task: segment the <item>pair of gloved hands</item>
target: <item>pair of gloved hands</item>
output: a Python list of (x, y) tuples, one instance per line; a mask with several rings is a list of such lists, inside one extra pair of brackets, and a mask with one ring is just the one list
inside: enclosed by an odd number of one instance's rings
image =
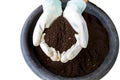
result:
[[(76, 57), (81, 50), (82, 48), (86, 48), (88, 43), (88, 32), (87, 25), (82, 15), (81, 15), (84, 10), (85, 10), (86, 6), (86, 0), (85, 1), (83, 0), (72, 0), (68, 1), (67, 5), (64, 11), (62, 11), (62, 7), (61, 2), (60, 0), (43, 0), (42, 4), (44, 12), (42, 14), (38, 20), (38, 22), (36, 24), (33, 34), (33, 42), (34, 46), (39, 46), (39, 44), (41, 48), (47, 56), (51, 58), (52, 61), (60, 61), (64, 63), (69, 62), (67, 61), (71, 60)], [(60, 54), (60, 52), (55, 50), (55, 48), (51, 47), (48, 46), (44, 39), (45, 33), (42, 32), (46, 29), (44, 28), (49, 28), (53, 21), (58, 18), (58, 17), (62, 15), (63, 12), (63, 17), (67, 19), (67, 20), (71, 25), (73, 29), (78, 33), (76, 35), (75, 33), (76, 42), (71, 48), (66, 51), (62, 52), (62, 54)]]

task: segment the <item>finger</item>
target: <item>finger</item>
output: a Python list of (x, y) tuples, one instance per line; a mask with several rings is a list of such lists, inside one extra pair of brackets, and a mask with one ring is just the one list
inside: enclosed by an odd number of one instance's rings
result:
[(80, 17), (82, 25), (83, 26), (79, 26), (80, 28), (80, 34), (79, 32), (80, 36), (80, 41), (81, 47), (86, 48), (88, 44), (88, 36), (89, 38), (88, 33), (87, 25), (82, 15), (80, 13)]
[(80, 45), (77, 46), (76, 45), (73, 49), (72, 48), (70, 53), (68, 53), (67, 58), (69, 60), (71, 60), (75, 58), (79, 53), (82, 49)]
[(61, 58), (61, 62), (64, 63), (68, 62), (68, 61), (73, 59), (78, 55), (81, 50), (82, 49), (80, 45), (75, 45), (77, 44), (73, 45), (70, 49), (63, 53)]
[(52, 47), (50, 48), (53, 53), (53, 55), (54, 56), (50, 57), (52, 61), (58, 61), (58, 55), (57, 51), (53, 48)]
[(41, 40), (41, 36), (43, 31), (37, 22), (37, 26), (36, 24), (33, 34), (33, 45), (35, 46), (39, 46)]
[(42, 34), (45, 28), (44, 23), (45, 25), (46, 18), (46, 14), (42, 14), (38, 20), (35, 26), (35, 28), (33, 34), (33, 44), (34, 46), (38, 46), (40, 43)]
[(68, 62), (70, 60), (67, 59), (67, 55), (64, 51), (61, 55), (61, 62), (64, 63)]
[(45, 42), (44, 38), (45, 34), (43, 34), (42, 37), (41, 41), (40, 46), (43, 51), (48, 57), (52, 57), (53, 56), (53, 52), (52, 51), (49, 47)]

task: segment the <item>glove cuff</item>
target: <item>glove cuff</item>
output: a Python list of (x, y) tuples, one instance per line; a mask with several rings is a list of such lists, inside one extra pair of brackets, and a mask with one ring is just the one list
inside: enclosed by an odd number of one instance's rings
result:
[(71, 7), (72, 9), (77, 11), (78, 12), (82, 14), (85, 9), (87, 5), (85, 1), (83, 0), (70, 0), (67, 4), (67, 6)]
[(43, 0), (42, 3), (43, 9), (45, 9), (43, 10), (48, 9), (52, 7), (61, 7), (61, 5), (62, 5), (60, 0)]

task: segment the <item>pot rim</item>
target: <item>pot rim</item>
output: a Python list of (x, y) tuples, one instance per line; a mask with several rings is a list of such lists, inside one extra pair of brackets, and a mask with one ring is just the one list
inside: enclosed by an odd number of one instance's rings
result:
[[(107, 14), (95, 5), (90, 2), (88, 2), (87, 7), (85, 11), (86, 12), (95, 16), (99, 19), (106, 29), (108, 33), (109, 37), (109, 46), (110, 44), (109, 52), (103, 63), (102, 63), (100, 67), (93, 72), (89, 74), (82, 77), (76, 77), (72, 78), (62, 77), (58, 75), (56, 75), (50, 72), (46, 69), (40, 64), (38, 64), (39, 62), (35, 59), (37, 58), (33, 58), (30, 54), (30, 53), (33, 53), (29, 51), (28, 43), (27, 45), (26, 39), (28, 38), (27, 33), (28, 35), (27, 31), (28, 33), (28, 28), (30, 24), (36, 15), (40, 16), (39, 14), (43, 12), (42, 7), (43, 6), (40, 6), (32, 12), (30, 16), (27, 19), (23, 27), (21, 34), (21, 38), (20, 42), (21, 44), (21, 48), (23, 55), (24, 58), (29, 67), (31, 68), (34, 73), (44, 80), (98, 80), (100, 79), (108, 73), (114, 64), (116, 60), (118, 54), (119, 46), (119, 41), (117, 32), (113, 23)], [(64, 1), (62, 5), (63, 6), (65, 6), (67, 2), (68, 1)]]

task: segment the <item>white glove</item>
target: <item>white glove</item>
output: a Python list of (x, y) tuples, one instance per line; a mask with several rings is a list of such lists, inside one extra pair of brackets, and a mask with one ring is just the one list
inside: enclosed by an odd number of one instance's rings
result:
[(62, 53), (61, 58), (61, 62), (65, 63), (70, 60), (71, 60), (77, 56), (82, 49), (82, 48), (86, 48), (88, 43), (88, 32), (87, 25), (82, 15), (81, 15), (84, 10), (85, 10), (86, 6), (86, 5), (85, 1), (81, 0), (70, 0), (67, 4), (67, 5), (63, 13), (63, 15), (68, 21), (71, 25), (73, 29), (78, 33), (74, 35), (76, 36), (75, 37), (77, 42), (69, 49), (65, 52)]
[(44, 12), (43, 13), (39, 19), (35, 27), (35, 29), (33, 35), (33, 42), (34, 46), (36, 46), (40, 45), (41, 48), (47, 56), (51, 58), (52, 61), (60, 61), (64, 63), (70, 60), (71, 60), (76, 57), (79, 52), (80, 52), (82, 48), (86, 48), (86, 47), (88, 43), (88, 33), (87, 26), (84, 20), (84, 19), (81, 14), (84, 10), (86, 6), (86, 3), (82, 0), (72, 0), (68, 2), (67, 7), (66, 7), (64, 12), (63, 15), (66, 18), (73, 28), (78, 34), (75, 34), (76, 42), (71, 48), (66, 51), (62, 52), (62, 54), (60, 54), (60, 52), (55, 50), (55, 48), (51, 47), (48, 46), (44, 39), (45, 33), (43, 35), (43, 30), (44, 32), (45, 28), (49, 28), (52, 22), (60, 16), (62, 15), (62, 11), (61, 2), (58, 0), (44, 0), (43, 3), (42, 2)]
[(60, 0), (43, 0), (42, 3), (43, 9), (43, 13), (38, 20), (35, 27), (33, 34), (33, 45), (35, 46), (39, 46), (40, 44), (40, 46), (44, 52), (49, 58), (50, 56), (53, 61), (57, 61), (58, 57), (57, 59), (57, 55), (56, 57), (54, 56), (58, 54), (56, 54), (54, 48), (49, 47), (45, 42), (44, 39), (44, 35), (46, 34), (43, 34), (43, 30), (44, 32), (45, 28), (49, 28), (53, 21), (58, 18), (58, 17), (62, 15), (62, 6)]

